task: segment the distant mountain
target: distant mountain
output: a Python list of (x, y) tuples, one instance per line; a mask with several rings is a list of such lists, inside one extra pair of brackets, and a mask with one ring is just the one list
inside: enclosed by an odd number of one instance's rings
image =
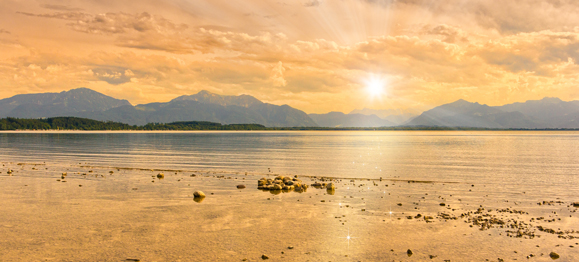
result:
[(400, 125), (407, 126), (471, 127), (482, 128), (579, 128), (579, 101), (563, 101), (558, 98), (547, 98), (493, 107), (487, 105), (460, 100), (434, 108), (414, 117), (412, 111), (396, 110), (377, 110), (369, 109), (355, 110), (348, 114), (333, 112), (325, 114), (308, 114), (287, 105), (281, 106), (265, 103), (249, 95), (231, 96), (224, 96), (203, 91), (193, 95), (181, 96), (165, 103), (152, 103), (133, 106), (126, 100), (120, 100), (86, 88), (79, 88), (56, 93), (23, 94), (0, 100), (0, 118), (10, 117), (23, 118), (76, 117), (105, 121), (112, 121), (134, 125), (145, 125), (149, 123), (168, 123), (182, 121), (208, 121), (223, 124), (258, 124), (269, 127), (383, 127)]
[(372, 127), (395, 126), (392, 122), (382, 119), (375, 115), (351, 114), (346, 114), (339, 112), (332, 112), (325, 114), (308, 114), (319, 126), (324, 127)]
[(421, 112), (414, 110), (388, 109), (378, 110), (374, 109), (365, 108), (363, 109), (357, 109), (350, 112), (349, 114), (354, 114), (371, 115), (375, 115), (390, 122), (394, 125), (398, 125), (402, 124), (411, 119), (417, 116)]
[(317, 126), (315, 122), (304, 112), (285, 105), (279, 106), (262, 102), (250, 95), (232, 96), (222, 96), (205, 91), (189, 96), (180, 96), (167, 103), (154, 103), (132, 106), (128, 101), (116, 99), (86, 88), (80, 88), (60, 93), (24, 94), (0, 100), (0, 117), (37, 118), (47, 117), (68, 116), (79, 117), (103, 121), (112, 121), (134, 125), (144, 125), (148, 123), (167, 123), (179, 121), (209, 121), (224, 124), (259, 124), (271, 127), (280, 127)]
[(530, 100), (523, 103), (514, 103), (496, 107), (501, 110), (507, 112), (520, 112), (537, 120), (538, 122), (537, 128), (579, 128), (579, 101), (573, 101), (565, 102), (558, 98), (549, 98), (547, 97), (540, 100)]
[(318, 125), (305, 113), (286, 105), (279, 106), (262, 102), (250, 95), (232, 96), (223, 96), (204, 91), (190, 96), (182, 96), (165, 103), (153, 103), (134, 106), (125, 106), (114, 108), (101, 112), (79, 113), (74, 116), (104, 121), (113, 121), (137, 125), (144, 125), (148, 123), (167, 123), (181, 121), (207, 121), (225, 124), (260, 124), (269, 127), (313, 127)]
[(81, 112), (89, 112), (102, 111), (130, 104), (127, 100), (121, 100), (113, 98), (87, 88), (79, 88), (57, 93), (23, 94), (0, 100), (0, 117), (38, 118), (42, 117), (69, 116)]
[(472, 103), (461, 99), (457, 101), (434, 108), (423, 113), (406, 124), (406, 126), (434, 126), (457, 127), (499, 128), (535, 128), (540, 122), (518, 111), (512, 112), (505, 112), (498, 108), (488, 106), (477, 103)]
[(203, 90), (198, 93), (194, 95), (185, 96), (181, 96), (174, 99), (171, 101), (197, 101), (206, 104), (215, 104), (227, 107), (228, 106), (239, 106), (247, 108), (251, 107), (251, 106), (263, 104), (262, 102), (252, 96), (248, 95), (232, 96), (224, 96), (208, 92), (208, 91)]

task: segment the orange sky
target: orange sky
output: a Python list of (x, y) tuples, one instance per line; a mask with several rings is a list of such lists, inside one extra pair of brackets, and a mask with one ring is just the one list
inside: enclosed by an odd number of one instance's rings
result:
[[(492, 105), (499, 105), (550, 96), (568, 100), (579, 99), (579, 68), (576, 63), (579, 54), (579, 0), (515, 0), (509, 1), (477, 0), (306, 0), (236, 1), (226, 0), (120, 1), (104, 0), (82, 1), (63, 0), (47, 1), (23, 1), (1, 0), (0, 8), (0, 99), (22, 93), (58, 92), (79, 87), (86, 87), (135, 104), (170, 100), (180, 95), (196, 93), (203, 89), (226, 95), (248, 94), (268, 103), (286, 104), (310, 113), (345, 112), (366, 107), (377, 109), (425, 109), (460, 99)], [(380, 95), (371, 95), (365, 88), (370, 79), (380, 79), (385, 89)]]

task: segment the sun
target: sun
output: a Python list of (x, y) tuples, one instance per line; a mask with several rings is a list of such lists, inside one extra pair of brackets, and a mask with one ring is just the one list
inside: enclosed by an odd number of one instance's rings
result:
[(374, 97), (380, 96), (384, 91), (384, 86), (385, 86), (384, 82), (381, 79), (374, 77), (372, 78), (366, 82), (366, 89), (369, 94)]

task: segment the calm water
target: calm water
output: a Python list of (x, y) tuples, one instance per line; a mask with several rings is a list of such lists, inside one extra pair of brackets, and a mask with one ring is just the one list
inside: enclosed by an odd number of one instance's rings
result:
[(369, 132), (307, 132), (196, 132), (122, 133), (105, 132), (35, 133), (0, 133), (0, 156), (2, 162), (44, 162), (68, 164), (85, 164), (101, 166), (203, 170), (216, 170), (267, 173), (269, 167), (273, 173), (356, 178), (386, 178), (428, 180), (451, 182), (497, 184), (507, 188), (520, 188), (528, 190), (548, 190), (579, 194), (579, 132), (461, 132), (457, 131)]

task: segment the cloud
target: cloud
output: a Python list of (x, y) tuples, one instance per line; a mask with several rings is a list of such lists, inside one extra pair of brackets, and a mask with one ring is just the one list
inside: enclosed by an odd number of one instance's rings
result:
[(36, 14), (24, 12), (17, 12), (27, 16), (59, 19), (71, 21), (68, 25), (74, 30), (80, 32), (94, 34), (121, 34), (125, 33), (153, 31), (159, 33), (171, 33), (185, 30), (189, 27), (184, 24), (176, 24), (162, 17), (150, 15), (149, 13), (145, 12), (138, 14), (116, 13), (107, 13), (94, 15), (81, 12), (59, 12), (51, 14)]
[(84, 9), (80, 8), (75, 8), (64, 5), (50, 4), (44, 4), (40, 6), (47, 9), (48, 9), (60, 11), (81, 11)]
[(286, 70), (283, 66), (282, 62), (280, 60), (277, 65), (272, 69), (272, 72), (271, 79), (273, 83), (273, 85), (278, 87), (281, 86), (285, 86), (287, 85), (287, 81), (284, 78), (284, 71)]
[(467, 42), (468, 40), (467, 34), (463, 31), (460, 28), (444, 24), (441, 24), (436, 26), (430, 26), (428, 25), (423, 27), (423, 33), (430, 35), (441, 36), (443, 42), (453, 43), (461, 41), (462, 42)]
[(320, 5), (320, 1), (318, 0), (309, 0), (303, 4), (306, 7), (316, 7)]

